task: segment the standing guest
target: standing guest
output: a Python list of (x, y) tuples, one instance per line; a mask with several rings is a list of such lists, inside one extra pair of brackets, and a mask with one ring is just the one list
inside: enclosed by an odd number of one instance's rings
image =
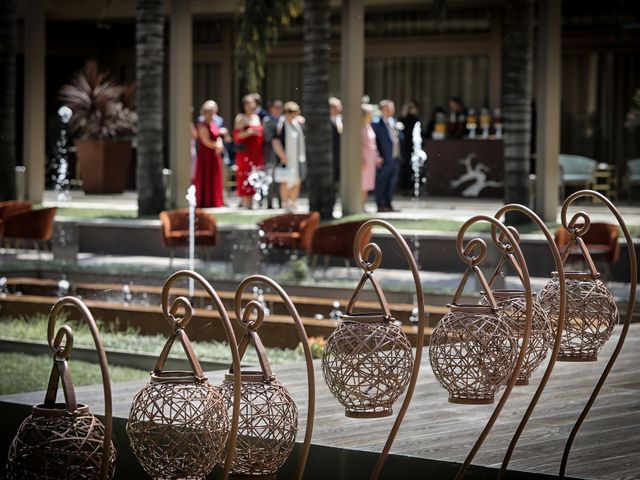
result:
[(305, 175), (306, 159), (306, 149), (303, 129), (298, 119), (300, 108), (297, 103), (290, 101), (284, 104), (284, 115), (285, 119), (278, 134), (282, 148), (274, 147), (280, 158), (280, 166), (276, 169), (274, 179), (280, 186), (281, 205), (288, 211), (295, 211), (302, 181)]
[(263, 129), (260, 119), (256, 113), (256, 103), (253, 95), (245, 95), (242, 100), (243, 112), (238, 114), (235, 118), (233, 136), (235, 144), (235, 162), (237, 167), (236, 174), (236, 188), (238, 196), (241, 197), (241, 206), (250, 209), (252, 208), (252, 201), (255, 190), (248, 182), (248, 176), (254, 168), (261, 168), (263, 165), (263, 153), (262, 149), (263, 137)]
[(218, 105), (212, 100), (208, 100), (203, 103), (200, 111), (201, 115), (196, 127), (198, 148), (195, 173), (193, 183), (196, 188), (196, 199), (198, 207), (220, 207), (224, 205), (223, 194), (223, 175), (221, 154), (223, 150), (223, 146), (219, 128), (213, 119)]
[(339, 184), (340, 178), (340, 140), (343, 132), (342, 103), (337, 97), (329, 97), (329, 103), (330, 119), (332, 130), (332, 149), (334, 168), (334, 182), (337, 188)]
[(268, 115), (268, 112), (263, 109), (262, 106), (262, 98), (260, 94), (256, 93), (251, 93), (250, 95), (254, 98), (256, 105), (256, 109), (255, 113), (259, 117), (261, 121)]
[(362, 107), (362, 177), (362, 209), (364, 212), (364, 206), (369, 192), (375, 189), (376, 168), (382, 166), (383, 160), (379, 153), (376, 143), (376, 136), (371, 124), (373, 117), (373, 107), (368, 104), (363, 104)]
[[(232, 141), (229, 131), (224, 124), (224, 119), (218, 113), (219, 109), (217, 104), (218, 103), (214, 102), (215, 106), (214, 110), (213, 121), (218, 127), (219, 133), (223, 141), (223, 149), (222, 156), (224, 165), (229, 165), (230, 163), (229, 152), (230, 148), (229, 147)], [(198, 122), (203, 121), (203, 117), (201, 114), (198, 118)]]
[[(278, 128), (282, 128), (281, 122), (285, 120), (282, 118), (283, 108), (283, 104), (281, 100), (275, 100), (270, 104), (269, 113), (262, 121), (263, 129), (263, 155), (265, 163), (265, 171), (273, 180), (274, 170), (280, 162), (280, 156), (276, 150), (279, 149), (282, 153), (282, 146), (277, 136)], [(273, 200), (279, 197), (276, 183), (272, 182), (269, 187), (267, 198), (267, 209), (273, 209)]]
[(383, 212), (396, 211), (391, 204), (397, 181), (397, 175), (401, 152), (400, 147), (400, 133), (397, 128), (396, 121), (393, 116), (395, 112), (395, 106), (393, 101), (384, 98), (379, 104), (381, 115), (374, 118), (371, 124), (376, 136), (376, 142), (379, 153), (383, 160), (376, 173), (375, 190), (375, 195), (378, 212)]
[[(402, 167), (400, 177), (400, 187), (404, 189), (408, 189), (412, 187), (413, 183), (413, 167), (411, 160), (413, 153), (413, 132), (416, 125), (420, 121), (419, 114), (419, 104), (417, 100), (413, 99), (403, 105), (399, 122), (403, 125), (401, 149), (402, 163)], [(419, 124), (419, 136), (422, 137), (423, 133), (422, 123)]]

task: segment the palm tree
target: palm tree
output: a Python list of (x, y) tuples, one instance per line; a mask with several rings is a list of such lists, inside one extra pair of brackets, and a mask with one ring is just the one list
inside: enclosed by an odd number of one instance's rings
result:
[(164, 29), (163, 0), (137, 0), (136, 7), (136, 68), (138, 127), (137, 142), (137, 169), (138, 215), (154, 215), (164, 209), (164, 196), (162, 180), (163, 158), (163, 93)]
[(16, 55), (17, 36), (16, 5), (15, 0), (0, 0), (0, 201), (15, 199), (16, 195), (15, 177), (16, 155)]
[(305, 0), (303, 16), (304, 30), (303, 101), (302, 110), (306, 120), (305, 125), (307, 168), (307, 186), (311, 210), (319, 211), (323, 219), (332, 219), (335, 200), (333, 162), (331, 156), (331, 136), (328, 100), (329, 95), (330, 5), (329, 0)]
[(272, 45), (277, 42), (279, 29), (288, 26), (292, 18), (297, 17), (301, 9), (301, 0), (245, 0), (243, 14), (241, 20), (236, 49), (236, 63), (240, 95), (260, 91), (259, 87), (265, 75), (265, 68), (266, 56)]
[[(529, 184), (531, 137), (532, 73), (533, 55), (534, 0), (512, 0), (505, 3), (504, 12), (503, 36), (502, 91), (502, 111), (505, 125), (504, 146), (505, 158), (504, 187), (504, 203), (514, 203), (529, 204)], [(510, 221), (523, 218), (520, 216), (514, 216)]]

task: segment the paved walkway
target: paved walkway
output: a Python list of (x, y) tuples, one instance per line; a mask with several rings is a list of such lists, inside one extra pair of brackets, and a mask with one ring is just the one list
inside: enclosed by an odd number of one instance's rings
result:
[[(384, 213), (381, 217), (388, 218), (442, 219), (464, 221), (475, 214), (493, 214), (504, 202), (493, 199), (481, 199), (426, 197), (417, 201), (409, 197), (397, 196), (394, 205), (400, 212)], [(117, 195), (86, 195), (82, 192), (72, 191), (71, 200), (64, 202), (57, 201), (54, 191), (46, 191), (42, 205), (49, 207), (53, 206), (69, 208), (100, 209), (137, 212), (137, 192), (127, 192)], [(587, 212), (591, 217), (593, 221), (614, 221), (607, 207), (589, 202), (582, 202), (573, 212), (579, 209)], [(640, 224), (640, 205), (627, 206), (625, 202), (620, 202), (619, 209), (629, 225)], [(262, 210), (247, 211), (238, 207), (236, 197), (227, 199), (231, 206), (211, 210), (221, 212), (245, 212), (252, 214)], [(298, 211), (305, 212), (309, 210), (308, 198), (300, 198)], [(365, 207), (366, 213), (376, 213), (376, 207), (371, 197)], [(342, 210), (339, 200), (334, 211), (334, 216), (339, 218), (342, 214)], [(273, 210), (275, 214), (282, 210)]]

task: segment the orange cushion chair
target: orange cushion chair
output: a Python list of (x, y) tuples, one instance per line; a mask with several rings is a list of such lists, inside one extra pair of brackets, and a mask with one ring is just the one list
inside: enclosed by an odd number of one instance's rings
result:
[[(189, 208), (183, 208), (181, 209), (167, 210), (160, 212), (160, 217), (162, 228), (162, 236), (164, 245), (170, 249), (170, 266), (172, 265), (175, 247), (187, 246), (189, 241)], [(216, 243), (218, 230), (215, 217), (199, 209), (195, 209), (195, 245), (200, 246), (214, 246)]]
[(53, 226), (54, 218), (57, 210), (55, 207), (36, 210), (23, 211), (19, 213), (15, 213), (5, 219), (3, 223), (3, 235), (5, 239), (10, 239), (18, 241), (25, 240), (30, 240), (36, 242), (38, 249), (41, 243), (45, 245), (51, 240), (53, 233)]
[(10, 216), (14, 214), (23, 212), (28, 211), (32, 209), (32, 203), (29, 201), (17, 201), (6, 201), (0, 202), (0, 221), (3, 221)]
[[(620, 248), (618, 242), (618, 230), (615, 225), (604, 223), (591, 223), (589, 230), (582, 237), (591, 255), (594, 260), (603, 260), (610, 263), (616, 262), (620, 254)], [(555, 235), (555, 243), (563, 253), (570, 240), (570, 234), (563, 228), (559, 228)], [(579, 256), (582, 254), (575, 245), (570, 254), (572, 256)]]
[[(328, 266), (328, 261), (330, 256), (341, 257), (345, 259), (345, 264), (349, 266), (349, 261), (353, 256), (353, 247), (358, 230), (366, 221), (354, 221), (330, 225), (326, 225), (318, 227), (314, 234), (311, 245), (311, 252), (314, 256), (312, 266), (314, 269), (317, 262), (317, 255), (325, 255), (325, 266)], [(371, 241), (372, 233), (370, 228), (365, 234), (362, 239), (361, 245), (362, 247)]]
[[(620, 247), (618, 241), (618, 230), (615, 225), (604, 223), (591, 223), (589, 230), (582, 237), (594, 262), (600, 261), (604, 269), (604, 278), (611, 278), (611, 264), (617, 261), (620, 255)], [(570, 234), (562, 227), (555, 233), (555, 242), (562, 254), (570, 241)], [(573, 258), (577, 259), (582, 258), (582, 254), (577, 246), (574, 246), (569, 254), (569, 259)]]
[(265, 242), (269, 245), (275, 248), (281, 248), (306, 252), (309, 251), (314, 233), (318, 227), (320, 220), (320, 216), (319, 212), (311, 212), (307, 214), (297, 214), (289, 213), (268, 218), (258, 223), (258, 227), (265, 232)]

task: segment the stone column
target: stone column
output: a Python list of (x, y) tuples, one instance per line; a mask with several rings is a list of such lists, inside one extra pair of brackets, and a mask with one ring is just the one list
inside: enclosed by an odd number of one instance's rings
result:
[[(192, 119), (191, 111), (192, 103), (192, 23), (191, 0), (172, 0), (170, 18), (170, 38), (169, 81), (170, 94), (169, 123), (169, 155), (170, 167), (173, 173), (172, 202), (177, 207), (187, 207), (185, 196), (191, 182), (191, 156), (190, 152), (191, 130), (190, 126)], [(196, 110), (200, 106), (193, 106)]]
[(363, 0), (343, 0), (342, 9), (341, 52), (341, 87), (343, 107), (343, 132), (340, 145), (340, 168), (341, 172), (340, 189), (343, 215), (361, 213), (361, 161), (362, 151), (361, 128), (361, 103), (364, 87), (364, 10)]
[(559, 169), (560, 138), (561, 78), (561, 3), (554, 0), (541, 0), (538, 5), (537, 87), (536, 91), (537, 103), (536, 184), (536, 212), (545, 221), (556, 221), (558, 202), (558, 188), (560, 180)]
[(45, 38), (45, 21), (44, 0), (26, 0), (24, 20), (24, 128), (23, 155), (27, 176), (27, 198), (35, 203), (42, 203), (45, 181), (46, 148), (45, 143), (46, 130), (45, 123), (45, 57), (46, 53)]

